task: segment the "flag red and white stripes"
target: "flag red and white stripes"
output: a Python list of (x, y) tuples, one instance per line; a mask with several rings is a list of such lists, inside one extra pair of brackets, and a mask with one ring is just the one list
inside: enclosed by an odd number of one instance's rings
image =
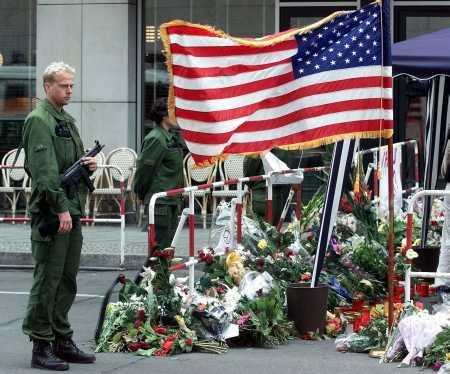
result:
[(305, 29), (298, 29), (258, 39), (245, 39), (235, 38), (206, 26), (192, 24), (181, 21), (172, 21), (161, 26), (161, 34), (164, 42), (171, 81), (169, 96), (169, 112), (178, 122), (187, 145), (197, 164), (205, 164), (225, 154), (260, 152), (274, 147), (303, 148), (329, 143), (343, 138), (390, 136), (392, 132), (392, 88), (391, 67), (383, 67), (379, 64), (319, 71), (302, 77), (295, 77), (293, 60), (299, 51), (297, 35), (305, 33)]

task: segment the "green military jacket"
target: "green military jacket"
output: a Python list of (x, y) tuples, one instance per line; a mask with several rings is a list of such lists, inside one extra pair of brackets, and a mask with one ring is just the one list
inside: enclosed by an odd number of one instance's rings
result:
[[(183, 151), (176, 135), (168, 131), (160, 126), (156, 126), (144, 139), (141, 152), (137, 159), (136, 168), (136, 172), (134, 180), (134, 191), (140, 199), (148, 203), (153, 194), (171, 189), (183, 187)], [(158, 203), (174, 204), (178, 204), (180, 198), (176, 197), (174, 198), (168, 198), (158, 199)]]
[(69, 199), (61, 187), (59, 178), (62, 173), (84, 154), (84, 148), (73, 117), (63, 110), (59, 111), (45, 98), (25, 119), (23, 135), (23, 147), (25, 151), (25, 166), (30, 174), (32, 182), (32, 190), (30, 202), (30, 210), (31, 214), (46, 213), (54, 214), (68, 211), (73, 216), (83, 216), (87, 192), (86, 186), (81, 182), (73, 199)]

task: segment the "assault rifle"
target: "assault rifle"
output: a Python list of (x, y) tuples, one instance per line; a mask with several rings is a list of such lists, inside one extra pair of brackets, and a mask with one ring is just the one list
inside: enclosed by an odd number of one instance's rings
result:
[(95, 146), (86, 153), (82, 158), (78, 160), (67, 169), (60, 177), (60, 182), (66, 193), (68, 198), (70, 199), (74, 198), (77, 187), (82, 180), (88, 188), (90, 192), (93, 192), (95, 189), (89, 175), (89, 171), (87, 166), (83, 164), (83, 158), (88, 157), (94, 157), (103, 149), (105, 145), (100, 145), (98, 140), (95, 140)]

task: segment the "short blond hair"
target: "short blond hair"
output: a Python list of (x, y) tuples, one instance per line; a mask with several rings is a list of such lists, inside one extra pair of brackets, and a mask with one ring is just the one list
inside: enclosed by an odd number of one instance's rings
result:
[(58, 62), (53, 62), (49, 65), (48, 65), (43, 74), (43, 83), (50, 83), (54, 82), (57, 74), (63, 72), (64, 72), (68, 73), (72, 75), (75, 75), (76, 70), (74, 68), (67, 64), (62, 61)]

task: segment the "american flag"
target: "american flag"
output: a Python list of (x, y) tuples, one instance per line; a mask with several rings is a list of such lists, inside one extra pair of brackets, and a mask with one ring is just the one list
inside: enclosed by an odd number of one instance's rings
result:
[(211, 27), (178, 20), (161, 25), (160, 29), (165, 48), (171, 84), (169, 91), (169, 114), (177, 120), (187, 145), (197, 164), (206, 164), (224, 155), (238, 153), (257, 153), (277, 147), (296, 149), (319, 146), (347, 138), (391, 136), (393, 131), (392, 110), (392, 74), (391, 70), (389, 36), (383, 33), (383, 15), (381, 3), (377, 2), (355, 11), (337, 12), (310, 26), (255, 39), (235, 38)]

